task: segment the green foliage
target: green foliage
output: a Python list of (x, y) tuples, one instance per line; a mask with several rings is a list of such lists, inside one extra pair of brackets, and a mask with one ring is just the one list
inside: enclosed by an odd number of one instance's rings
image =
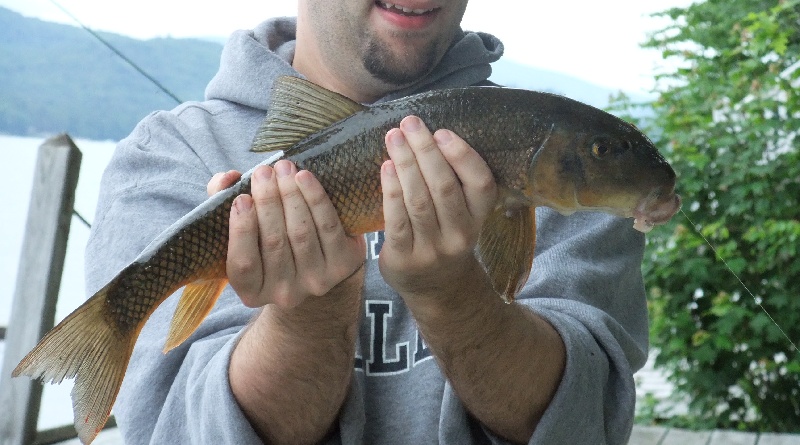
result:
[[(648, 250), (643, 268), (647, 281), (652, 322), (650, 335), (657, 353), (656, 364), (669, 370), (680, 395), (690, 400), (685, 425), (760, 431), (800, 432), (800, 356), (781, 331), (781, 327), (796, 345), (800, 342), (800, 134), (800, 1), (711, 0), (664, 12), (674, 24), (652, 35), (647, 46), (661, 50), (666, 60), (677, 61), (677, 67), (659, 77), (659, 93), (649, 125), (676, 170), (685, 211), (695, 226), (678, 214), (668, 226), (654, 230), (648, 239)], [(702, 237), (707, 238), (727, 265), (720, 261)], [(728, 266), (739, 276), (749, 291), (728, 271)]]
[[(21, 135), (50, 135), (66, 131), (77, 137), (118, 140), (130, 133), (138, 121), (155, 109), (172, 109), (177, 103), (87, 32), (79, 28), (31, 19), (0, 7), (0, 132)], [(221, 45), (197, 40), (162, 38), (143, 41), (107, 33), (97, 33), (182, 100), (201, 100), (206, 85), (218, 68)]]

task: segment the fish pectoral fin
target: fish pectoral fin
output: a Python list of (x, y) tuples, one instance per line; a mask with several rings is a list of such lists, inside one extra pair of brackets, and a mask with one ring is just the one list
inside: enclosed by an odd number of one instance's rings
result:
[(486, 270), (495, 289), (507, 303), (513, 302), (515, 297), (525, 284), (531, 271), (536, 241), (535, 207), (507, 210), (500, 206), (492, 212), (484, 223), (478, 241), (478, 257)]
[(162, 352), (166, 353), (183, 343), (198, 327), (212, 309), (222, 291), (229, 282), (226, 278), (200, 280), (190, 283), (185, 287), (172, 319), (167, 339)]
[(75, 428), (82, 443), (87, 444), (91, 442), (106, 423), (121, 385), (139, 330), (120, 331), (106, 303), (109, 292), (113, 290), (115, 285), (113, 281), (88, 300), (45, 335), (32, 351), (27, 354), (12, 372), (13, 377), (24, 375), (59, 384), (65, 379), (75, 379), (71, 395), (73, 406)]
[(263, 123), (256, 133), (251, 150), (257, 152), (283, 150), (286, 157), (297, 153), (292, 149), (297, 143), (309, 136), (339, 121), (368, 108), (344, 96), (324, 88), (304, 79), (291, 76), (281, 76), (274, 82), (272, 95), (268, 113)]

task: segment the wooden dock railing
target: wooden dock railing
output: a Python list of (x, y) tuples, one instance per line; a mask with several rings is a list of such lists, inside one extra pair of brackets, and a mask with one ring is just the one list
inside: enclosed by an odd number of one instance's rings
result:
[(43, 385), (28, 378), (11, 379), (11, 372), (24, 355), (33, 348), (47, 331), (53, 327), (56, 305), (66, 252), (75, 195), (81, 161), (81, 153), (69, 136), (63, 134), (47, 140), (40, 146), (34, 174), (34, 180), (9, 324), (7, 328), (3, 361), (0, 373), (0, 406), (3, 414), (0, 418), (0, 445), (27, 445), (39, 443), (40, 433), (37, 427)]

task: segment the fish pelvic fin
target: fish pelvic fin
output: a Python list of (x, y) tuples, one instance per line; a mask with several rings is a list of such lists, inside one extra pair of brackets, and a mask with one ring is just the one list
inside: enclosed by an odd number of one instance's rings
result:
[(513, 210), (508, 210), (502, 206), (498, 206), (488, 217), (483, 226), (478, 241), (478, 257), (486, 270), (494, 288), (507, 303), (512, 303), (528, 279), (532, 266), (536, 240), (535, 207), (524, 207)]
[(259, 152), (283, 150), (286, 157), (296, 153), (290, 149), (307, 137), (339, 121), (368, 108), (344, 96), (324, 88), (304, 79), (290, 76), (281, 76), (273, 83), (273, 92), (268, 113), (263, 123), (257, 132), (250, 151)]
[(120, 388), (139, 330), (122, 332), (117, 328), (109, 314), (106, 304), (106, 294), (111, 286), (106, 286), (51, 330), (19, 364), (11, 375), (15, 377), (24, 375), (53, 383), (60, 383), (65, 379), (75, 379), (72, 394), (74, 425), (82, 444), (89, 444), (104, 427)]
[(183, 343), (198, 327), (211, 310), (228, 282), (227, 278), (199, 280), (186, 285), (172, 319), (167, 339), (162, 352), (166, 353)]

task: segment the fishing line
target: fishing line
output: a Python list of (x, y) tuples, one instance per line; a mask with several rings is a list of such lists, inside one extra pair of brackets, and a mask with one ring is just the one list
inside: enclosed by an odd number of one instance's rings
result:
[[(183, 101), (133, 61), (126, 56), (119, 50), (106, 40), (79, 20), (79, 19), (63, 6), (54, 0), (48, 0), (73, 20), (83, 29), (92, 35), (96, 39), (152, 83), (164, 93), (173, 99), (176, 103), (181, 104)], [(87, 228), (91, 228), (91, 225), (86, 218), (81, 215), (77, 210), (73, 209), (73, 215), (79, 219)]]
[(97, 33), (85, 25), (76, 17), (72, 13), (62, 6), (55, 0), (48, 0), (61, 10), (96, 39), (104, 45), (152, 83), (164, 93), (173, 99), (177, 104), (181, 104), (183, 101), (179, 99), (179, 98), (153, 77), (147, 73), (144, 69), (140, 67)]
[(695, 224), (685, 212), (682, 208), (680, 211), (689, 222), (695, 230), (710, 247), (716, 256), (728, 269), (731, 273), (748, 293), (752, 297), (754, 301), (763, 311), (779, 330), (792, 346), (796, 352), (800, 352), (798, 347), (775, 320), (763, 305), (759, 302), (757, 297), (752, 293), (739, 276), (728, 264), (726, 260), (720, 255), (714, 246), (701, 232)]
[(85, 218), (75, 209), (73, 209), (73, 215), (79, 219), (87, 228), (91, 229), (91, 225), (86, 218)]

